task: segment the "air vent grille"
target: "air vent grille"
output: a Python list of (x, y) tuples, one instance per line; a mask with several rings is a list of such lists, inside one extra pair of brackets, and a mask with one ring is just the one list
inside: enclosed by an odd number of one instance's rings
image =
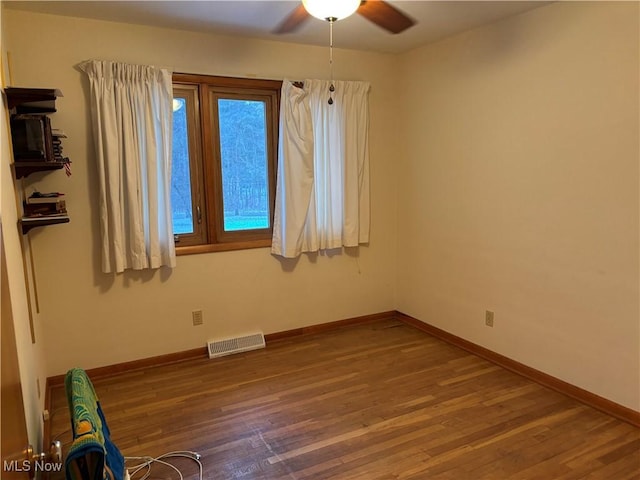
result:
[(263, 348), (266, 346), (263, 333), (250, 334), (251, 335), (212, 341), (208, 341), (208, 346), (209, 358), (213, 358), (231, 354), (243, 352)]

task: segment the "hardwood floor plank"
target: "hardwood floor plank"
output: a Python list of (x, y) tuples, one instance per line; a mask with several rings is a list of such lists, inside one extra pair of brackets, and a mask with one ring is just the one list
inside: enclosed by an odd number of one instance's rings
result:
[[(266, 349), (211, 360), (202, 358), (94, 379), (94, 383), (114, 440), (126, 456), (157, 455), (173, 450), (193, 450), (201, 453), (205, 480), (324, 480), (448, 480), (517, 480), (640, 479), (640, 430), (391, 318), (305, 336), (286, 338), (268, 344)], [(69, 417), (63, 387), (51, 389), (51, 434), (61, 439), (66, 452), (70, 443)], [(197, 479), (197, 466), (185, 459), (178, 462), (185, 479)], [(165, 467), (153, 467), (151, 478), (178, 480), (177, 473)]]

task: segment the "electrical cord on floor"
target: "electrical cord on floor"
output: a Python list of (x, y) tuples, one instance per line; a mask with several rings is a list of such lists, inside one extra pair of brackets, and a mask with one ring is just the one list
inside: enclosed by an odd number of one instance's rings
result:
[[(197, 452), (191, 451), (172, 451), (154, 458), (149, 456), (137, 457), (125, 457), (125, 462), (130, 461), (137, 461), (142, 463), (128, 467), (129, 473), (127, 478), (131, 478), (142, 470), (147, 469), (143, 476), (136, 480), (145, 480), (151, 475), (151, 464), (156, 463), (165, 465), (171, 468), (177, 472), (180, 480), (185, 480), (182, 472), (174, 465), (163, 460), (173, 458), (187, 458), (193, 460), (198, 464), (199, 472), (198, 480), (203, 480), (203, 466), (200, 460), (201, 456)], [(68, 409), (65, 407), (61, 407), (52, 411), (48, 421), (52, 421), (54, 416), (60, 412)], [(70, 428), (54, 436), (52, 440), (60, 440), (61, 437), (72, 432)], [(63, 443), (63, 447), (71, 444), (73, 439)]]
[(151, 467), (153, 463), (157, 463), (165, 465), (173, 469), (178, 473), (180, 480), (184, 480), (182, 473), (178, 468), (165, 460), (172, 458), (187, 458), (197, 462), (199, 469), (199, 480), (203, 480), (203, 466), (200, 460), (201, 456), (197, 452), (189, 451), (172, 451), (164, 454), (154, 458), (154, 457), (145, 456), (141, 457), (125, 457), (125, 463), (128, 461), (134, 461), (143, 462), (126, 468), (131, 470), (129, 474), (130, 479), (143, 470), (147, 469), (141, 478), (135, 480), (145, 480), (151, 475)]

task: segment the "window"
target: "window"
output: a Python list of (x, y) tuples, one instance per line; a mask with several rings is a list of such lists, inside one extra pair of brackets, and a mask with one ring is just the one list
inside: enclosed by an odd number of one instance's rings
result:
[(272, 236), (278, 128), (278, 112), (281, 82), (277, 81), (179, 74), (174, 74), (173, 82), (174, 92), (172, 191), (172, 211), (177, 253), (182, 254), (270, 246)]

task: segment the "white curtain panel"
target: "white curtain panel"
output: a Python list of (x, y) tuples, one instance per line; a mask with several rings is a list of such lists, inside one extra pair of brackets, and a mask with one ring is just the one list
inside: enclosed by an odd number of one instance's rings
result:
[(102, 271), (106, 273), (158, 268), (162, 266), (175, 267), (175, 255), (170, 198), (171, 191), (172, 75), (170, 71), (150, 66), (131, 65), (107, 61), (88, 60), (79, 66), (89, 77), (94, 139), (100, 186), (100, 220), (102, 236)]
[(333, 104), (328, 103), (330, 81), (306, 80), (302, 89), (285, 80), (282, 87), (279, 136), (278, 172), (272, 253), (289, 258), (298, 257), (301, 253), (355, 246), (369, 242), (369, 158), (368, 139), (369, 121), (368, 94), (371, 84), (364, 82), (334, 81)]

